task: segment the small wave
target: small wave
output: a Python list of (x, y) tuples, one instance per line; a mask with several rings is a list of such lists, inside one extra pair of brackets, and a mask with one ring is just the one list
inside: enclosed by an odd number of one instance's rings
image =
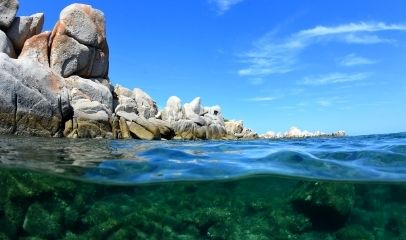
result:
[(367, 182), (406, 182), (406, 133), (398, 134), (359, 136), (359, 137), (282, 140), (228, 141), (142, 141), (130, 140), (126, 141), (110, 140), (79, 140), (13, 137), (0, 137), (0, 162), (2, 167), (14, 167), (36, 170), (82, 180), (116, 184), (139, 184), (178, 181), (209, 181), (240, 178), (261, 175), (274, 175), (287, 177), (336, 181)]

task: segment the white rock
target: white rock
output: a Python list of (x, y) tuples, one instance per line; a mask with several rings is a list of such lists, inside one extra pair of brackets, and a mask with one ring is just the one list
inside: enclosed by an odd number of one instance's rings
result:
[(5, 33), (4, 32), (0, 30), (0, 53), (4, 53), (8, 55), (9, 57), (14, 58), (16, 57), (16, 54), (12, 43)]
[(146, 119), (154, 117), (158, 112), (157, 106), (155, 102), (150, 96), (141, 89), (136, 87), (133, 91), (133, 95), (137, 105), (137, 110), (139, 115), (145, 117)]
[(38, 13), (30, 16), (26, 16), (16, 17), (7, 31), (7, 35), (13, 44), (16, 51), (21, 51), (23, 47), (26, 40), (37, 34), (41, 33), (44, 22), (44, 13)]
[(15, 17), (19, 7), (19, 3), (18, 0), (1, 0), (0, 3), (0, 28), (2, 29), (6, 29), (10, 26), (13, 21)]
[(184, 119), (184, 110), (182, 106), (181, 100), (176, 96), (171, 96), (167, 101), (167, 102), (166, 106), (162, 112), (162, 120), (170, 122), (179, 120)]

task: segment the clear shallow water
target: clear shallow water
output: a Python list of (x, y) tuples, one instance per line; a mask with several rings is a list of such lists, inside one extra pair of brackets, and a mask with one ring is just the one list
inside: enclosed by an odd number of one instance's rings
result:
[(161, 142), (53, 139), (0, 136), (0, 239), (174, 239), (240, 240), (277, 239), (311, 240), (315, 239), (342, 240), (354, 239), (377, 240), (406, 239), (406, 191), (405, 176), (406, 134), (383, 135), (321, 139), (239, 141), (199, 141), (195, 142), (175, 141)]
[(37, 170), (83, 180), (115, 184), (136, 184), (177, 181), (207, 181), (248, 177), (256, 175), (271, 175), (299, 178), (326, 180), (360, 182), (406, 182), (406, 132), (396, 134), (360, 136), (340, 138), (318, 138), (283, 140), (225, 141), (166, 141), (79, 140), (17, 137), (0, 137), (0, 163), (2, 167), (8, 167)]

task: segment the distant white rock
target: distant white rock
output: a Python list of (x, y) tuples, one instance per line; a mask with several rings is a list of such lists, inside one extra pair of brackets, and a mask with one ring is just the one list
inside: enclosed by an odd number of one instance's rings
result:
[(344, 131), (339, 131), (332, 133), (326, 133), (319, 131), (312, 132), (305, 130), (303, 130), (303, 131), (296, 127), (291, 127), (288, 131), (281, 133), (282, 132), (277, 132), (269, 131), (264, 134), (262, 134), (258, 137), (263, 138), (269, 139), (290, 138), (300, 138), (319, 137), (342, 137), (347, 135)]

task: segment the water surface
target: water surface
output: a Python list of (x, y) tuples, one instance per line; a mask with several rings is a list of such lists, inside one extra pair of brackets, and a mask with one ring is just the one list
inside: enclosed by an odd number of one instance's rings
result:
[(0, 136), (0, 239), (225, 239), (339, 239), (369, 239), (373, 240), (406, 239), (406, 133), (338, 138), (238, 141), (161, 141), (56, 139)]

